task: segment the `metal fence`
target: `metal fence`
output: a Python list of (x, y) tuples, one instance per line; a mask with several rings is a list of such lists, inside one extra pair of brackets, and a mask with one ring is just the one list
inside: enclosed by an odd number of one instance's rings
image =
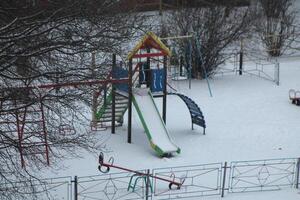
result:
[[(72, 200), (72, 177), (70, 176), (66, 177), (60, 177), (56, 178), (46, 179), (43, 180), (39, 183), (38, 188), (40, 188), (40, 191), (36, 191), (38, 192), (37, 199), (41, 199), (41, 200), (45, 199), (60, 200)], [(43, 190), (44, 189), (48, 192), (43, 192)]]
[(153, 170), (153, 175), (156, 176), (175, 179), (184, 180), (183, 186), (179, 189), (175, 189), (171, 190), (167, 187), (165, 183), (155, 179), (153, 179), (154, 190), (153, 192), (152, 199), (173, 199), (186, 198), (215, 195), (220, 195), (221, 193), (222, 166), (222, 163), (217, 163), (215, 164), (209, 164), (189, 166), (178, 167), (166, 168), (159, 168)]
[[(227, 162), (223, 163), (218, 163), (153, 169), (150, 174), (150, 170), (139, 170), (143, 176), (135, 173), (127, 172), (100, 174), (94, 176), (76, 177), (61, 177), (53, 179), (46, 179), (39, 182), (35, 185), (36, 197), (42, 200), (46, 199), (65, 200), (123, 200), (146, 199), (158, 200), (167, 199), (196, 199), (200, 197), (216, 195), (222, 197), (225, 195), (240, 192), (254, 192), (278, 190), (288, 188), (298, 188), (299, 184), (299, 178), (300, 158), (286, 158), (282, 159), (273, 159), (246, 161), (234, 161), (227, 165)], [(180, 182), (184, 181), (180, 189), (176, 188), (169, 189), (169, 182), (163, 180), (169, 180), (172, 182)], [(6, 190), (5, 184), (0, 183), (0, 191)], [(19, 185), (15, 184), (16, 188)]]
[(240, 192), (261, 191), (278, 190), (284, 187), (292, 187), (296, 185), (296, 177), (298, 176), (299, 170), (297, 165), (298, 159), (274, 159), (272, 160), (243, 161), (231, 162), (230, 169), (229, 188), (229, 192)]
[(98, 175), (94, 176), (76, 177), (74, 179), (74, 183), (75, 191), (74, 189), (75, 200), (79, 199), (90, 200), (110, 200), (115, 199), (122, 200), (145, 199), (145, 182), (142, 178), (140, 180), (135, 177), (133, 173), (109, 173), (111, 174)]

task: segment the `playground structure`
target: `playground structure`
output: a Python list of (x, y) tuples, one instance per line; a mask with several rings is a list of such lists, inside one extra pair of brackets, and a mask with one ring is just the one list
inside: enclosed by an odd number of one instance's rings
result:
[(111, 156), (108, 162), (104, 162), (104, 155), (101, 151), (99, 157), (98, 163), (99, 162), (98, 170), (103, 173), (107, 173), (109, 172), (111, 168), (113, 168), (128, 172), (134, 173), (131, 177), (128, 186), (127, 190), (128, 192), (131, 188), (133, 193), (134, 191), (137, 183), (139, 179), (144, 179), (145, 185), (149, 185), (152, 193), (153, 189), (149, 180), (149, 177), (154, 178), (152, 179), (158, 180), (169, 183), (168, 187), (171, 191), (173, 189), (177, 189), (179, 190), (183, 184), (185, 180), (185, 178), (180, 178), (177, 182), (176, 178), (177, 179), (173, 173), (169, 179), (163, 177), (155, 176), (151, 174), (133, 170), (115, 165), (114, 164), (114, 160)]
[[(91, 122), (91, 129), (96, 131), (100, 122), (100, 128), (105, 128), (106, 123), (110, 123), (112, 133), (115, 133), (115, 126), (122, 125), (124, 113), (128, 110), (128, 133), (127, 142), (131, 144), (132, 103), (138, 112), (140, 118), (152, 148), (154, 149), (159, 156), (170, 156), (173, 152), (180, 153), (180, 149), (173, 143), (165, 126), (166, 118), (166, 114), (167, 94), (176, 95), (181, 98), (188, 107), (191, 117), (192, 128), (197, 125), (203, 128), (203, 135), (206, 127), (203, 114), (197, 104), (189, 98), (184, 95), (177, 93), (169, 93), (167, 90), (167, 56), (170, 56), (170, 50), (152, 33), (148, 33), (128, 56), (129, 63), (128, 70), (116, 65), (116, 55), (113, 55), (112, 70), (104, 80), (90, 80), (74, 82), (56, 83), (9, 88), (1, 88), (0, 105), (1, 109), (0, 116), (1, 133), (11, 136), (16, 143), (17, 149), (20, 155), (20, 159), (22, 167), (26, 167), (26, 160), (27, 156), (33, 156), (40, 161), (44, 160), (46, 165), (50, 165), (50, 159), (51, 145), (48, 141), (48, 134), (45, 116), (44, 100), (53, 101), (54, 99), (48, 99), (47, 95), (61, 88), (74, 89), (85, 86), (88, 87), (97, 87), (99, 92), (97, 92), (96, 97), (102, 96), (101, 102), (98, 102), (99, 108)], [(62, 123), (56, 128), (60, 135), (64, 135), (77, 133), (71, 124)], [(163, 97), (163, 105), (162, 118), (155, 104), (153, 97)], [(153, 58), (161, 64), (163, 64), (163, 68), (150, 69), (150, 62)], [(133, 64), (133, 59), (140, 59), (146, 57), (146, 69), (142, 68), (143, 62), (137, 62), (135, 69), (132, 68)], [(28, 94), (28, 103), (24, 98), (18, 99), (18, 91)], [(11, 91), (17, 92), (15, 96), (11, 99), (6, 98)], [(145, 79), (141, 78), (142, 74), (146, 74)], [(163, 61), (159, 61), (158, 57), (163, 57)]]
[[(128, 112), (128, 133), (127, 142), (131, 143), (132, 104), (134, 105), (138, 114), (151, 146), (159, 156), (171, 156), (173, 152), (180, 153), (180, 149), (175, 145), (169, 135), (166, 125), (166, 116), (167, 94), (176, 95), (184, 101), (190, 112), (192, 124), (192, 130), (194, 124), (204, 128), (203, 135), (206, 127), (203, 114), (197, 104), (192, 100), (186, 96), (178, 93), (169, 93), (167, 90), (167, 57), (171, 55), (169, 50), (156, 35), (150, 32), (145, 35), (142, 39), (135, 47), (128, 56), (129, 63), (128, 70), (117, 66), (114, 58), (112, 76), (115, 79), (128, 77), (128, 84), (112, 84), (111, 87), (107, 88), (105, 104), (101, 105), (96, 115), (96, 122), (101, 124), (100, 127), (105, 128), (105, 123), (110, 122), (107, 126), (111, 126), (111, 132), (115, 134), (115, 127), (123, 121), (119, 118), (123, 116), (127, 109)], [(162, 118), (153, 98), (162, 96)], [(136, 66), (133, 70), (133, 59), (138, 59)], [(150, 61), (156, 61), (157, 66), (151, 67)], [(141, 61), (145, 57), (146, 62)], [(163, 66), (162, 70), (160, 67), (161, 63)], [(162, 61), (158, 58), (163, 57)], [(127, 99), (127, 107), (126, 104), (126, 97)]]
[(297, 91), (293, 89), (290, 89), (289, 92), (289, 99), (291, 100), (292, 104), (294, 104), (298, 106), (300, 106), (300, 91)]

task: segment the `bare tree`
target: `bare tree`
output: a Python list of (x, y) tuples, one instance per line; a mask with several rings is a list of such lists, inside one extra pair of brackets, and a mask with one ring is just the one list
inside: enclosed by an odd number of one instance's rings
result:
[(275, 1), (269, 0), (258, 0), (258, 6), (259, 18), (256, 24), (256, 28), (265, 47), (268, 54), (273, 57), (277, 57), (282, 55), (287, 48), (291, 45), (295, 38), (295, 25), (294, 27), (296, 13), (293, 9), (294, 0), (279, 0)]
[[(196, 8), (187, 8), (172, 12), (170, 15), (168, 22), (170, 33), (168, 34), (183, 35), (191, 34), (194, 36), (190, 41), (193, 50), (192, 53), (192, 73), (194, 77), (204, 78), (204, 67), (209, 76), (213, 74), (216, 69), (220, 64), (224, 63), (226, 59), (225, 50), (243, 34), (247, 31), (247, 29), (251, 24), (250, 12), (248, 7), (219, 6), (211, 3), (208, 6)], [(180, 55), (184, 55), (188, 46), (188, 39), (184, 40), (178, 40), (176, 45)], [(200, 56), (197, 51), (201, 53)]]
[[(99, 1), (95, 0), (71, 0), (67, 1), (55, 0), (51, 1), (39, 0), (26, 1), (18, 0), (2, 0), (0, 4), (0, 164), (0, 193), (1, 199), (34, 199), (35, 187), (31, 184), (33, 180), (37, 179), (36, 175), (39, 170), (48, 166), (49, 162), (52, 167), (62, 159), (78, 156), (77, 152), (81, 149), (92, 152), (99, 148), (93, 135), (88, 133), (88, 128), (86, 122), (88, 117), (86, 113), (90, 111), (86, 105), (91, 105), (92, 93), (99, 92), (101, 85), (79, 85), (71, 87), (54, 87), (40, 88), (36, 85), (49, 85), (61, 83), (80, 82), (93, 79), (100, 79), (106, 77), (110, 69), (110, 65), (107, 60), (107, 54), (113, 52), (118, 53), (121, 45), (132, 37), (134, 33), (134, 28), (139, 21), (134, 13), (122, 13), (118, 0)], [(91, 70), (91, 52), (97, 52), (98, 60), (96, 67)]]

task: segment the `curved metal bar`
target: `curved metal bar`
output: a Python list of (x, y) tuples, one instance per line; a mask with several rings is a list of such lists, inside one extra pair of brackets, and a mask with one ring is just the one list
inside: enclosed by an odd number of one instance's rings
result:
[(175, 179), (175, 174), (172, 172), (170, 176), (170, 177), (173, 181), (174, 183)]
[(99, 162), (98, 170), (103, 173), (108, 173), (110, 171), (110, 167), (104, 164), (104, 156), (103, 152), (100, 152), (99, 158), (98, 162)]
[(112, 157), (111, 156), (108, 162), (111, 166), (112, 165), (114, 164), (114, 158)]
[[(196, 124), (204, 128), (204, 132), (205, 134), (205, 129), (206, 127), (204, 117), (202, 112), (198, 105), (191, 99), (188, 97), (182, 94), (178, 93), (172, 93), (172, 92), (167, 94), (172, 95), (177, 95), (186, 105), (190, 113), (191, 118), (192, 122), (192, 126), (194, 124), (193, 119), (198, 118), (204, 121), (202, 125), (195, 123)], [(200, 114), (197, 117), (193, 111), (195, 111)]]
[(181, 184), (175, 184), (174, 182), (170, 182), (169, 185), (169, 189), (172, 190), (179, 190), (181, 188)]
[[(103, 173), (108, 173), (110, 171), (110, 167), (108, 166), (99, 165), (98, 168), (99, 171)], [(104, 168), (104, 169), (103, 170), (103, 168)]]

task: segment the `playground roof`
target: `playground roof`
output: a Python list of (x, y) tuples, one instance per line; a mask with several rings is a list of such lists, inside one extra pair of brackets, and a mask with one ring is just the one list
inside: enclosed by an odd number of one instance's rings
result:
[[(165, 56), (171, 56), (171, 52), (167, 46), (160, 40), (158, 36), (151, 32), (148, 32), (133, 49), (129, 54), (127, 58), (129, 59), (136, 58), (148, 57)], [(141, 49), (155, 49), (159, 51), (158, 53), (149, 53), (137, 54), (137, 52)]]

